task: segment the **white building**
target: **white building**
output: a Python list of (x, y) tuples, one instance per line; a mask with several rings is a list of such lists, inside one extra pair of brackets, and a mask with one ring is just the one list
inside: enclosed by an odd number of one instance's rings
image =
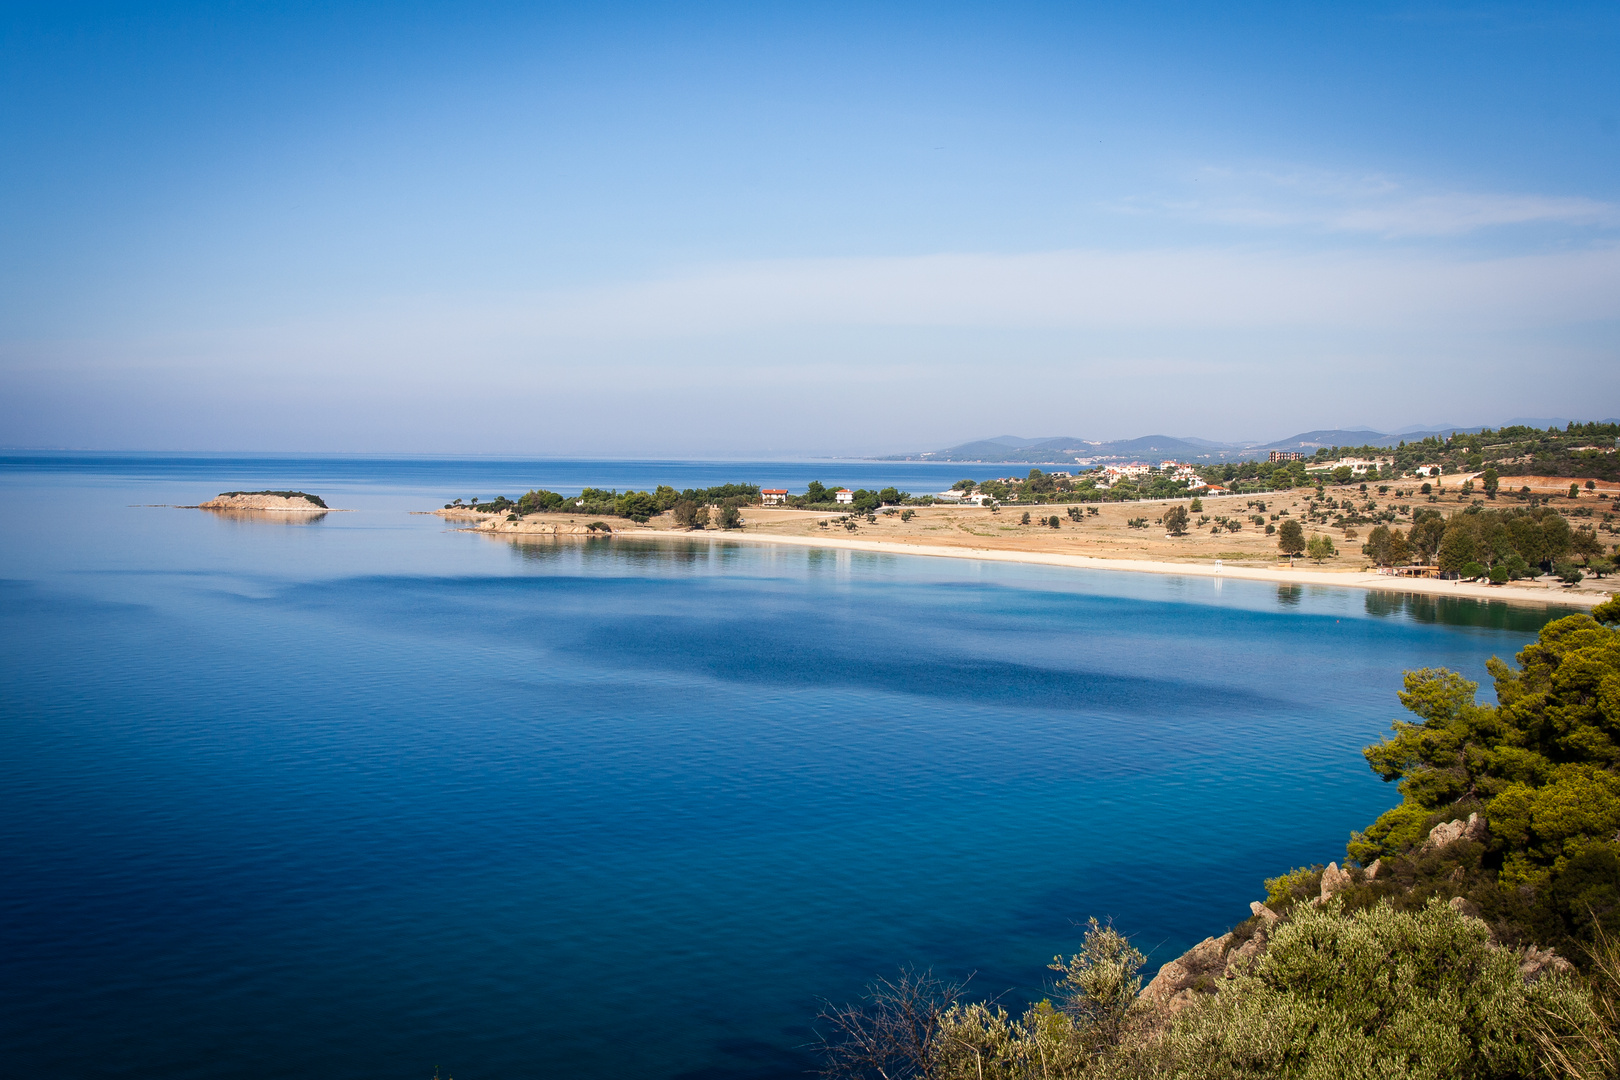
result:
[(1307, 466), (1307, 472), (1330, 472), (1341, 467), (1349, 467), (1354, 475), (1364, 475), (1370, 471), (1376, 471), (1384, 464), (1388, 463), (1389, 459), (1375, 459), (1343, 458), (1333, 462)]
[(846, 488), (841, 488), (836, 491), (835, 496), (836, 502), (842, 504), (851, 504), (853, 501), (853, 491)]
[(787, 489), (762, 489), (760, 493), (763, 506), (780, 506), (786, 504), (788, 493)]

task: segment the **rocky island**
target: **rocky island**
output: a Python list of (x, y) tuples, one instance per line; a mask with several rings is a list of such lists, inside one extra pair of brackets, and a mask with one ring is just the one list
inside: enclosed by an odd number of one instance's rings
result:
[(208, 501), (198, 504), (198, 508), (213, 510), (246, 510), (313, 514), (327, 513), (330, 509), (321, 497), (299, 491), (280, 491), (267, 490), (254, 492), (242, 491), (225, 492)]

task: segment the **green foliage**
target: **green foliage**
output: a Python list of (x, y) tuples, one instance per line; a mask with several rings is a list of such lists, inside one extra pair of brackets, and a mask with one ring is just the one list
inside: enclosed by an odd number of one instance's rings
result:
[[(1167, 509), (1161, 518), (1167, 533), (1172, 536), (1181, 536), (1186, 534), (1188, 528), (1189, 518), (1188, 508), (1178, 504)], [(1199, 505), (1195, 499), (1195, 506)]]
[(1367, 541), (1362, 545), (1362, 552), (1377, 565), (1388, 567), (1407, 564), (1411, 556), (1411, 546), (1406, 537), (1399, 529), (1393, 529), (1386, 525), (1378, 525), (1369, 532)]
[(1306, 549), (1306, 543), (1303, 528), (1297, 520), (1291, 518), (1282, 522), (1278, 530), (1278, 547), (1283, 554), (1294, 557), (1304, 553)]
[(1312, 535), (1307, 545), (1307, 554), (1313, 560), (1319, 563), (1336, 555), (1337, 551), (1330, 537), (1320, 534)]
[(691, 529), (700, 529), (707, 526), (709, 519), (709, 509), (694, 499), (680, 498), (670, 508), (672, 519), (681, 527)]
[(1164, 1038), (1156, 1075), (1171, 1078), (1421, 1078), (1468, 1080), (1527, 1077), (1538, 1070), (1536, 1039), (1549, 1012), (1563, 1015), (1559, 1033), (1563, 1036), (1596, 1019), (1589, 995), (1570, 981), (1547, 977), (1529, 985), (1520, 977), (1516, 955), (1490, 945), (1488, 927), (1437, 901), (1416, 912), (1400, 912), (1385, 904), (1347, 914), (1335, 904), (1322, 909), (1299, 906), (1292, 919), (1277, 928), (1252, 971), (1237, 976), (1203, 1007), (1184, 1010)]
[(1549, 974), (1528, 983), (1520, 974), (1518, 954), (1492, 945), (1486, 925), (1437, 900), (1408, 911), (1383, 903), (1351, 911), (1335, 900), (1322, 907), (1300, 904), (1270, 932), (1268, 947), (1249, 965), (1171, 1016), (1136, 996), (1142, 955), (1112, 928), (1091, 919), (1080, 954), (1051, 964), (1059, 976), (1052, 1000), (1039, 1001), (1016, 1019), (999, 1003), (966, 1003), (959, 987), (905, 972), (898, 981), (878, 983), (866, 1005), (823, 1012), (838, 1036), (826, 1041), (828, 1077), (957, 1080), (1249, 1080), (1274, 1077), (1302, 1080), (1505, 1080), (1536, 1075), (1613, 1075), (1595, 1071), (1614, 1061), (1613, 979), (1603, 976), (1597, 995), (1575, 978)]
[(1554, 564), (1553, 572), (1566, 586), (1572, 586), (1580, 583), (1585, 576), (1581, 568), (1572, 562), (1559, 562)]
[(738, 506), (728, 504), (721, 507), (718, 520), (718, 525), (721, 529), (728, 530), (740, 528), (742, 524), (742, 517)]
[(1031, 524), (1031, 514), (1026, 510), (1021, 516), (1020, 523), (1026, 525)]
[(1203, 504), (1200, 498), (1194, 497), (1191, 501), (1188, 508), (1193, 513), (1199, 513), (1203, 511)]
[(561, 510), (565, 503), (564, 497), (556, 492), (540, 489), (532, 489), (517, 500), (517, 508), (519, 513), (524, 515), (543, 512), (555, 512)]
[[(1392, 736), (1363, 751), (1371, 769), (1400, 789), (1403, 802), (1351, 839), (1349, 856), (1365, 864), (1375, 859), (1414, 859), (1434, 824), (1478, 811), (1488, 825), (1488, 840), (1481, 852), (1482, 886), (1468, 895), (1491, 912), (1504, 938), (1537, 938), (1544, 944), (1590, 941), (1593, 924), (1620, 931), (1620, 876), (1601, 889), (1576, 885), (1567, 875), (1620, 859), (1620, 631), (1584, 614), (1549, 622), (1538, 639), (1519, 654), (1517, 670), (1495, 658), (1490, 663), (1498, 705), (1479, 704), (1475, 698), (1477, 684), (1443, 668), (1407, 672), (1401, 700), (1420, 722), (1394, 721)], [(1586, 911), (1561, 899), (1573, 890), (1589, 897)], [(1620, 622), (1620, 611), (1606, 605), (1595, 612), (1602, 619)]]
[(1319, 865), (1309, 868), (1298, 868), (1278, 877), (1266, 879), (1264, 884), (1267, 891), (1266, 906), (1279, 913), (1286, 911), (1297, 902), (1317, 895), (1324, 867)]

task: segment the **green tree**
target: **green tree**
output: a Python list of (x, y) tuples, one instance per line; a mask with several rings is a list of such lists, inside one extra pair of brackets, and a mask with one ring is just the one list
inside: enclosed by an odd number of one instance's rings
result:
[(806, 504), (821, 504), (833, 501), (833, 494), (820, 480), (815, 480), (808, 483), (803, 500)]
[(1031, 515), (1028, 511), (1024, 511), (1021, 517), (1021, 524), (1027, 525), (1031, 523)]
[(1311, 536), (1307, 546), (1307, 555), (1319, 564), (1326, 559), (1335, 556), (1337, 552), (1330, 537), (1322, 534), (1316, 534)]
[(877, 493), (878, 500), (883, 505), (898, 505), (903, 499), (903, 494), (896, 488), (892, 486), (883, 489)]
[(1349, 466), (1339, 466), (1334, 469), (1332, 473), (1332, 478), (1335, 483), (1340, 484), (1348, 484), (1352, 479), (1354, 474), (1353, 469)]
[(1191, 500), (1189, 507), (1190, 511), (1194, 513), (1201, 513), (1203, 510), (1203, 504), (1201, 498), (1195, 497)]
[(718, 524), (721, 529), (728, 530), (740, 528), (743, 524), (739, 506), (728, 504), (720, 508)]
[(1485, 470), (1482, 478), (1483, 488), (1487, 498), (1494, 500), (1497, 496), (1499, 488), (1499, 477), (1496, 468), (1492, 467)]
[(1278, 546), (1280, 551), (1291, 558), (1297, 557), (1305, 552), (1307, 546), (1303, 529), (1299, 522), (1291, 517), (1282, 522), (1278, 530)]
[(1603, 546), (1597, 537), (1595, 531), (1589, 527), (1582, 527), (1574, 531), (1571, 537), (1570, 552), (1581, 559), (1584, 566), (1590, 566), (1592, 558), (1603, 555)]
[(615, 500), (615, 513), (639, 523), (645, 523), (655, 514), (660, 512), (657, 497), (644, 491), (637, 492), (627, 492)]
[(1467, 565), (1476, 561), (1478, 545), (1472, 525), (1467, 519), (1459, 515), (1451, 519), (1446, 525), (1437, 558), (1437, 563), (1441, 570), (1448, 572), (1459, 572)]
[(1166, 531), (1169, 535), (1178, 537), (1186, 534), (1189, 522), (1189, 509), (1177, 503), (1167, 509), (1162, 518)]
[[(673, 504), (670, 510), (673, 520), (683, 528), (700, 528), (707, 523), (708, 515), (707, 508), (693, 500), (687, 499), (680, 499)], [(698, 523), (701, 514), (702, 524)]]

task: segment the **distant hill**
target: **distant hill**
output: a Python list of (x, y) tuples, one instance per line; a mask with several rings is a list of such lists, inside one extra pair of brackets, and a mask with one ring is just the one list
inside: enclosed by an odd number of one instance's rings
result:
[[(1218, 463), (1264, 458), (1273, 450), (1290, 450), (1311, 453), (1322, 447), (1393, 447), (1402, 442), (1416, 442), (1431, 436), (1441, 438), (1479, 433), (1487, 427), (1442, 426), (1385, 433), (1367, 429), (1326, 429), (1309, 431), (1270, 443), (1223, 443), (1187, 436), (1151, 435), (1127, 440), (1093, 441), (1071, 436), (1032, 438), (1008, 435), (977, 440), (941, 450), (888, 456), (882, 460), (926, 461), (1041, 466), (1087, 466), (1139, 461), (1154, 463), (1167, 458), (1196, 463)], [(1510, 424), (1536, 428), (1563, 427), (1568, 421), (1517, 419)]]

